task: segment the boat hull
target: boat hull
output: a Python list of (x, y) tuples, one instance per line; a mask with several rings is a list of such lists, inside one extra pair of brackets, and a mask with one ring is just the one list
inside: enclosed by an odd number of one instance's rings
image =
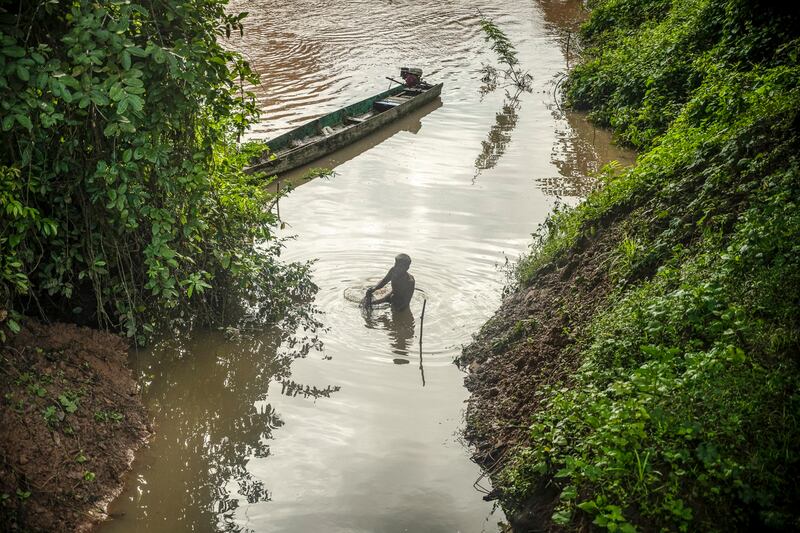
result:
[[(279, 174), (310, 163), (358, 140), (372, 133), (391, 122), (433, 100), (440, 95), (443, 84), (438, 84), (398, 105), (374, 115), (363, 121), (303, 145), (281, 152), (277, 150), (276, 157), (256, 161), (246, 170), (250, 172), (266, 172), (270, 174)], [(340, 124), (347, 115), (347, 110), (368, 104), (370, 106), (381, 99), (404, 91), (406, 87), (398, 86), (376, 96), (310, 122), (290, 132), (267, 143), (271, 148), (270, 142), (287, 143), (296, 131), (311, 131), (336, 119)]]

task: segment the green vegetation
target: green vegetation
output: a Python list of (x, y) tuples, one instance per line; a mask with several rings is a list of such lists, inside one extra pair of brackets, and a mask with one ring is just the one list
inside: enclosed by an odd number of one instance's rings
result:
[(637, 167), (627, 170), (611, 169), (604, 175), (605, 187), (576, 209), (559, 211), (548, 221), (532, 254), (518, 266), (518, 280), (523, 287), (535, 283), (539, 269), (591, 240), (599, 228), (615, 227), (619, 242), (603, 263), (614, 286), (606, 305), (577, 344), (581, 364), (569, 381), (536, 391), (542, 402), (532, 422), (529, 440), (499, 477), (508, 507), (519, 507), (546, 483), (561, 492), (552, 521), (566, 528), (583, 528), (589, 522), (612, 531), (800, 529), (798, 478), (800, 471), (800, 373), (797, 356), (800, 351), (800, 107), (800, 20), (794, 12), (763, 2), (692, 0), (599, 0), (583, 30), (585, 61), (571, 73), (566, 96), (574, 107), (590, 110), (595, 121), (612, 127), (621, 140), (642, 150)]
[(27, 313), (113, 328), (142, 339), (166, 316), (205, 323), (256, 290), (268, 318), (279, 318), (291, 301), (293, 288), (309, 286), (303, 266), (278, 263), (280, 246), (272, 234), (279, 220), (267, 207), (272, 199), (263, 177), (244, 174), (243, 167), (260, 147), (238, 148), (237, 138), (257, 114), (253, 99), (242, 86), (258, 81), (241, 56), (222, 47), (219, 39), (242, 30), (243, 14), (227, 14), (224, 0), (170, 0), (142, 3), (114, 0), (22, 3), (0, 6), (0, 123), (3, 157), (0, 167), (0, 337), (19, 331), (18, 316)]
[[(504, 65), (503, 75), (506, 79), (510, 79), (518, 91), (531, 91), (532, 76), (527, 72), (523, 72), (519, 64), (516, 48), (502, 29), (492, 20), (486, 17), (479, 11), (479, 23), (485, 36), (485, 41), (489, 43), (492, 50), (497, 56), (500, 63)], [(497, 69), (488, 65), (484, 65), (483, 70), (484, 76), (483, 81), (485, 85), (484, 92), (489, 92), (497, 87)]]

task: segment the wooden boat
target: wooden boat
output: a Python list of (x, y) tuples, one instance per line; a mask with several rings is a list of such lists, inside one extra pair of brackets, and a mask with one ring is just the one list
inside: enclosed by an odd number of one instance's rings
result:
[(266, 142), (270, 150), (258, 159), (251, 162), (248, 172), (267, 172), (271, 174), (279, 174), (311, 162), (368, 135), (385, 125), (434, 99), (440, 95), (443, 84), (434, 85), (423, 84), (417, 87), (398, 85), (371, 97), (320, 117)]

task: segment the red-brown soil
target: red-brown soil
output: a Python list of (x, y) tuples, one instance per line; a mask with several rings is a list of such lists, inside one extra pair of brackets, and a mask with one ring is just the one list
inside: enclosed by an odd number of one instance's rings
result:
[(128, 471), (135, 451), (149, 438), (151, 431), (136, 383), (126, 365), (127, 345), (119, 336), (87, 328), (64, 324), (44, 325), (29, 319), (21, 332), (0, 348), (0, 499), (0, 528), (4, 531), (86, 531), (105, 518), (107, 503), (121, 491), (124, 474)]

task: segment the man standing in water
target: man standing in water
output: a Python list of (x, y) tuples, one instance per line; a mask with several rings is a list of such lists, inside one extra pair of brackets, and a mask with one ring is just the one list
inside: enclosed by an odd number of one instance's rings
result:
[[(408, 307), (414, 292), (415, 286), (415, 281), (413, 276), (408, 273), (411, 262), (411, 258), (407, 254), (401, 253), (396, 256), (394, 265), (377, 285), (367, 290), (364, 304), (368, 306), (387, 302), (391, 304), (393, 310), (404, 310)], [(382, 298), (372, 301), (372, 293), (384, 286), (391, 281), (391, 290), (389, 294)]]

